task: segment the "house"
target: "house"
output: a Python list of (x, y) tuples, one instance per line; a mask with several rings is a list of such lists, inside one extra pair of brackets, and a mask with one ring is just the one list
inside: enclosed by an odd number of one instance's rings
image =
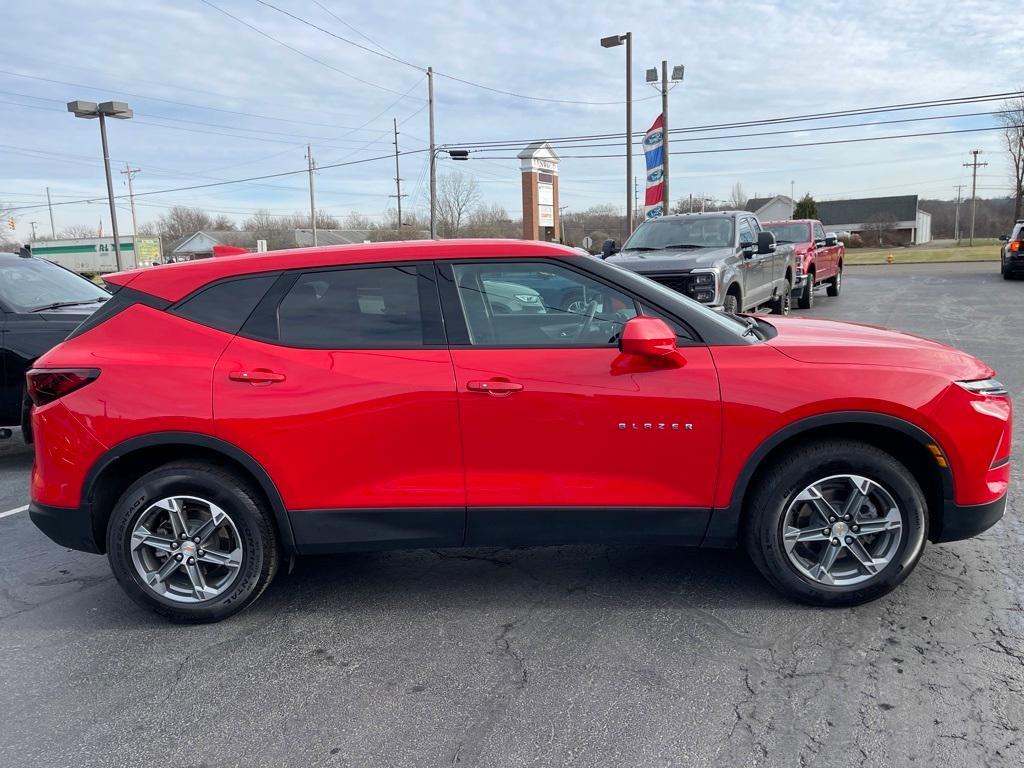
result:
[(792, 198), (784, 195), (776, 195), (771, 197), (750, 198), (746, 203), (745, 210), (753, 213), (762, 221), (775, 221), (791, 219), (795, 203)]
[[(261, 240), (265, 241), (268, 250), (308, 247), (313, 245), (312, 229), (295, 229), (267, 232), (236, 230), (219, 230), (199, 231), (171, 243), (167, 250), (168, 260), (185, 261), (212, 257), (214, 246), (220, 245), (244, 248), (253, 251), (257, 251)], [(365, 242), (370, 239), (370, 230), (351, 230), (334, 229), (330, 230), (317, 230), (317, 245), (340, 245)]]
[(931, 214), (920, 209), (918, 195), (895, 196), (842, 200), (820, 201), (816, 203), (819, 216), (826, 230), (841, 233), (856, 233), (862, 237), (866, 245), (877, 245), (883, 242), (891, 244), (916, 245), (931, 241)]

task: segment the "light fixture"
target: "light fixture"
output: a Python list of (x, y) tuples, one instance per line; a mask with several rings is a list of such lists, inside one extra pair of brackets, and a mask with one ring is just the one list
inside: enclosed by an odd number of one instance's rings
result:
[(684, 65), (677, 65), (673, 67), (671, 75), (671, 81), (681, 81), (684, 79), (685, 67)]
[(654, 83), (658, 82), (658, 70), (655, 68), (651, 68), (646, 70), (645, 81), (649, 83)]

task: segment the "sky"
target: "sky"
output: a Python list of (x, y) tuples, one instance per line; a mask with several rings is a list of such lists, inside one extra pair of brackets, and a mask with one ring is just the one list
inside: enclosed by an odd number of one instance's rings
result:
[[(116, 194), (126, 194), (124, 166), (140, 169), (134, 180), (140, 226), (174, 205), (198, 206), (240, 221), (259, 207), (281, 215), (309, 209), (305, 174), (188, 190), (184, 187), (304, 170), (307, 143), (321, 169), (316, 176), (317, 206), (341, 218), (354, 211), (380, 221), (395, 202), (392, 120), (398, 119), (405, 209), (425, 215), (428, 209), (426, 66), (435, 68), (436, 140), (441, 144), (623, 133), (625, 48), (601, 48), (600, 37), (633, 32), (634, 130), (646, 129), (661, 108), (657, 91), (644, 82), (644, 70), (667, 62), (686, 65), (686, 77), (669, 95), (670, 128), (695, 127), (913, 102), (994, 94), (1024, 89), (1024, 32), (1015, 20), (1020, 0), (796, 0), (674, 0), (670, 3), (538, 0), (358, 3), (333, 0), (106, 0), (42, 0), (5, 6), (5, 49), (0, 68), (0, 206), (14, 207), (18, 237), (27, 240), (34, 220), (41, 237), (51, 228), (45, 204), (45, 187), (51, 190), (57, 230), (72, 224), (109, 225), (98, 125), (65, 112), (70, 99), (126, 101), (135, 111), (135, 119), (108, 123)], [(738, 151), (748, 147), (994, 126), (993, 115), (954, 116), (998, 110), (998, 101), (929, 109), (763, 127), (686, 133), (673, 140), (671, 161), (671, 198), (695, 194), (724, 200), (738, 181), (749, 196), (809, 192), (819, 199), (917, 193), (923, 197), (956, 198), (956, 184), (970, 184), (969, 151), (978, 148), (989, 165), (978, 172), (979, 197), (1007, 194), (1010, 172), (996, 130), (860, 143)], [(599, 148), (561, 149), (560, 204), (573, 211), (608, 203), (624, 209), (627, 187), (621, 138)], [(485, 202), (504, 206), (514, 219), (522, 215), (519, 169), (514, 148), (473, 152), (468, 162), (439, 161), (439, 175), (459, 171), (477, 179)], [(132, 230), (128, 202), (117, 202), (121, 232)], [(925, 116), (948, 119), (870, 126), (863, 123)], [(791, 132), (760, 137), (734, 135), (768, 130)]]

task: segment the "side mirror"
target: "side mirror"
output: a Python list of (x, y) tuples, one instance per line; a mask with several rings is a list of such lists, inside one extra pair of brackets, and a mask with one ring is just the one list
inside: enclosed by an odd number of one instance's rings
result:
[(838, 241), (836, 234), (830, 232), (826, 233), (825, 240), (825, 245), (828, 247), (835, 246)]
[(602, 258), (606, 259), (612, 255), (619, 252), (615, 239), (607, 239), (602, 243), (601, 254)]
[(776, 250), (776, 241), (773, 233), (766, 231), (762, 231), (758, 234), (757, 245), (757, 255), (766, 255), (772, 253)]
[(624, 326), (620, 337), (619, 348), (622, 353), (650, 358), (664, 358), (672, 355), (677, 352), (675, 332), (661, 319), (644, 316), (637, 316), (627, 321)]
[(1009, 242), (1010, 238), (1009, 235), (1001, 235), (998, 237), (999, 241), (1005, 242)]

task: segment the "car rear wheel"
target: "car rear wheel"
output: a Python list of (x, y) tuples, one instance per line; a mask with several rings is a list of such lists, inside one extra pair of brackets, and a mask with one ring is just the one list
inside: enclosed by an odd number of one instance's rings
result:
[(814, 301), (814, 287), (815, 273), (811, 270), (807, 275), (804, 287), (798, 299), (798, 307), (801, 309), (812, 309)]
[(193, 623), (219, 621), (242, 610), (256, 600), (274, 577), (280, 560), (274, 527), (258, 493), (239, 477), (219, 467), (197, 462), (175, 462), (151, 471), (130, 486), (114, 507), (107, 532), (108, 559), (119, 583), (136, 603), (175, 621)]
[(889, 592), (907, 577), (922, 554), (927, 533), (926, 505), (921, 489), (911, 473), (886, 452), (865, 443), (835, 440), (810, 444), (793, 451), (766, 469), (746, 511), (745, 544), (754, 563), (769, 582), (789, 597), (816, 605), (837, 606), (862, 604)]
[(827, 295), (831, 297), (835, 297), (840, 295), (842, 287), (842, 282), (843, 268), (840, 267), (835, 276), (827, 283)]
[(786, 280), (783, 284), (780, 295), (769, 303), (771, 314), (782, 315), (787, 315), (790, 313), (792, 301), (792, 290), (790, 281)]

